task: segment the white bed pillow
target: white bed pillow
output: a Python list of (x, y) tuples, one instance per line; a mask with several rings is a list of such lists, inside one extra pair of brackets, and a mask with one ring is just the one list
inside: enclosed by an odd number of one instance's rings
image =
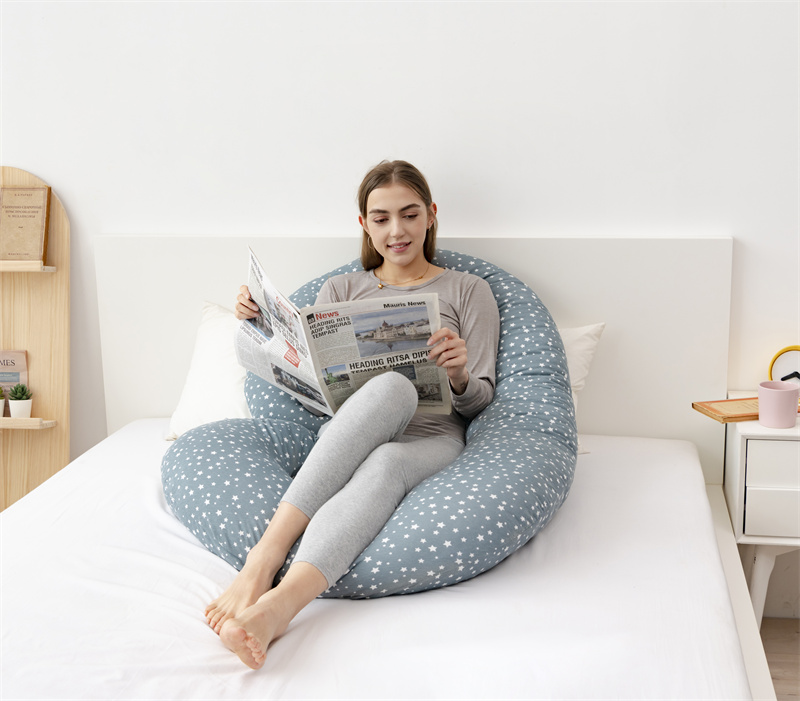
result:
[[(574, 328), (558, 328), (565, 348), (570, 377), (573, 401), (577, 413), (578, 399), (578, 392), (584, 388), (591, 364), (601, 335), (605, 326), (605, 322)], [(583, 449), (579, 441), (579, 453), (589, 452)]]
[(239, 322), (232, 311), (216, 304), (205, 302), (202, 309), (202, 316), (197, 335), (191, 363), (178, 405), (171, 418), (169, 440), (173, 440), (192, 428), (210, 422), (228, 418), (251, 418), (244, 392), (245, 370), (237, 361), (234, 349), (234, 334)]

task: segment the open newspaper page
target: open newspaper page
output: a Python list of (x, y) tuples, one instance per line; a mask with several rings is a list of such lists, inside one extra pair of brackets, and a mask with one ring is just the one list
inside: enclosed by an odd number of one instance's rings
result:
[(449, 414), (451, 409), (451, 395), (446, 370), (429, 361), (427, 341), (441, 326), (437, 294), (422, 294), (317, 305), (299, 310), (271, 284), (255, 254), (250, 250), (248, 288), (260, 311), (259, 317), (241, 322), (236, 335), (235, 348), (238, 362), (245, 368), (320, 412), (333, 415), (348, 397), (372, 377), (387, 371), (399, 372), (409, 378), (416, 388), (419, 400), (418, 412)]
[(238, 362), (245, 368), (321, 412), (332, 415), (333, 411), (323, 396), (305, 336), (300, 313), (290, 301), (272, 285), (251, 249), (250, 256), (248, 282), (251, 297), (260, 308), (259, 317), (241, 322), (235, 338), (235, 349)]
[(419, 400), (418, 412), (450, 414), (451, 400), (449, 384), (445, 369), (428, 360), (428, 338), (441, 327), (437, 294), (420, 294), (413, 295), (326, 304), (301, 310), (322, 389), (328, 404), (336, 411), (346, 399), (372, 377), (387, 371), (399, 372), (409, 378), (416, 388)]

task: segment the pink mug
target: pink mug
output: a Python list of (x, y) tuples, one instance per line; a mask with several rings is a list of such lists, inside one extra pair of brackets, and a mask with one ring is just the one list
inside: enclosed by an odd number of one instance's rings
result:
[(758, 391), (759, 423), (765, 427), (774, 428), (794, 428), (798, 413), (798, 401), (800, 397), (800, 385), (786, 381), (770, 381), (760, 383)]

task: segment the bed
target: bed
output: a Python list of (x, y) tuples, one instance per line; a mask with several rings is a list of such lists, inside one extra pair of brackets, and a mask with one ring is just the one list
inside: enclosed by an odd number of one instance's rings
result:
[[(205, 549), (171, 514), (162, 496), (160, 466), (192, 373), (197, 371), (198, 320), (204, 300), (230, 306), (230, 293), (245, 276), (247, 244), (265, 261), (302, 260), (302, 266), (273, 265), (276, 285), (288, 290), (350, 258), (351, 239), (275, 239), (108, 236), (95, 240), (109, 437), (2, 513), (2, 698), (192, 699), (409, 698), (774, 698), (721, 495), (723, 437), (717, 426), (691, 411), (691, 402), (725, 392), (732, 245), (728, 239), (448, 239), (442, 245), (491, 260), (532, 285), (564, 329), (603, 321), (606, 325), (577, 404), (581, 449), (569, 498), (543, 532), (493, 569), (457, 585), (411, 595), (362, 600), (317, 599), (271, 647), (264, 669), (252, 673), (224, 648), (203, 620), (202, 609), (234, 578), (234, 568)], [(186, 314), (163, 315), (164, 299), (181, 299)]]

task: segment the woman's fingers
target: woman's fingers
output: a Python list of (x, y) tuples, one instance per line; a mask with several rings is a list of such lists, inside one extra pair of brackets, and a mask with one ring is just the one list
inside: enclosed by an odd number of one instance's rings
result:
[(469, 380), (469, 374), (466, 368), (467, 362), (467, 355), (466, 342), (455, 332), (447, 328), (442, 328), (431, 336), (427, 344), (434, 346), (429, 353), (429, 360), (436, 360), (437, 366), (445, 368), (452, 388), (456, 394), (462, 394), (465, 390)]
[(447, 328), (442, 328), (431, 336), (427, 344), (433, 346), (429, 354), (429, 358), (436, 361), (438, 366), (452, 367), (455, 365), (466, 365), (467, 358), (466, 343), (457, 333)]
[(254, 318), (259, 315), (259, 310), (258, 305), (251, 299), (248, 286), (243, 284), (239, 289), (239, 293), (236, 299), (235, 316), (241, 320)]

